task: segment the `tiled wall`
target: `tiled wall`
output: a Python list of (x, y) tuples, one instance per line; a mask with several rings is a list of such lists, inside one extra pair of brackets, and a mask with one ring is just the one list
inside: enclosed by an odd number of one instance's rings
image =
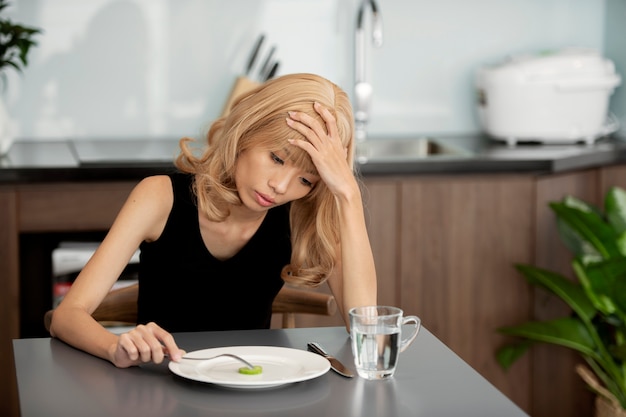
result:
[[(100, 137), (112, 138), (200, 136), (209, 121), (218, 115), (236, 76), (241, 74), (256, 36), (266, 34), (266, 51), (275, 43), (281, 63), (279, 74), (290, 72), (314, 72), (329, 77), (351, 93), (353, 78), (353, 34), (358, 0), (14, 0), (10, 12), (14, 20), (44, 28), (45, 32), (31, 56), (31, 64), (23, 75), (9, 74), (10, 83), (4, 94), (19, 138)], [(573, 46), (595, 47), (616, 61), (619, 70), (626, 67), (626, 59), (619, 46), (625, 43), (610, 31), (622, 31), (614, 11), (624, 14), (623, 0), (377, 0), (384, 20), (385, 43), (381, 49), (367, 48), (369, 78), (374, 88), (370, 134), (448, 134), (471, 133), (479, 130), (474, 108), (473, 74), (477, 67), (512, 54)], [(617, 96), (615, 108), (623, 113), (625, 107)]]

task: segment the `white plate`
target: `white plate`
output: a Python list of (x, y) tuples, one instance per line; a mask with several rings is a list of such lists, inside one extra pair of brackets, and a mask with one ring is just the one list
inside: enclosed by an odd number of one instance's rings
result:
[(261, 346), (234, 346), (230, 347), (214, 348), (195, 351), (185, 354), (189, 357), (210, 357), (226, 353), (236, 354), (254, 365), (260, 365), (263, 369), (261, 374), (255, 375), (245, 375), (237, 372), (242, 366), (241, 362), (228, 357), (224, 357), (203, 361), (190, 361), (170, 362), (169, 367), (172, 372), (182, 377), (197, 381), (211, 383), (230, 388), (247, 389), (257, 389), (268, 388), (313, 379), (326, 373), (331, 368), (328, 360), (317, 354), (308, 351), (281, 347)]

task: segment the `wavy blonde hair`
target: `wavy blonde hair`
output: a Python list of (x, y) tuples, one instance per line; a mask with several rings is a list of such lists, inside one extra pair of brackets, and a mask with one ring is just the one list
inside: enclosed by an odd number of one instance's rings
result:
[[(260, 147), (277, 151), (289, 148), (289, 160), (306, 171), (317, 172), (308, 152), (288, 143), (288, 139), (307, 139), (302, 135), (288, 126), (286, 120), (289, 111), (299, 111), (314, 117), (325, 127), (325, 122), (313, 108), (314, 102), (318, 102), (328, 109), (335, 117), (341, 142), (347, 150), (347, 163), (353, 168), (354, 138), (354, 125), (351, 105), (347, 94), (335, 84), (324, 78), (313, 74), (291, 74), (274, 79), (237, 98), (232, 105), (229, 113), (212, 124), (207, 135), (209, 144), (199, 157), (195, 156), (192, 147), (193, 139), (185, 138), (180, 140), (181, 152), (174, 163), (181, 171), (195, 175), (194, 189), (200, 210), (212, 221), (223, 221), (230, 213), (230, 207), (242, 204), (237, 192), (235, 182), (235, 171), (238, 155), (249, 148)], [(290, 203), (290, 219), (292, 250), (290, 263), (283, 268), (281, 275), (284, 281), (295, 285), (315, 287), (324, 282), (332, 271), (338, 258), (339, 236), (339, 217), (335, 199), (323, 182), (319, 181), (311, 192), (304, 197)]]

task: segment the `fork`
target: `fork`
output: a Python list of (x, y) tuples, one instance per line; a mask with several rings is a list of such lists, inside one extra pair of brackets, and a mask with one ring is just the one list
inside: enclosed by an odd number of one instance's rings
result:
[(237, 360), (241, 362), (246, 365), (249, 369), (254, 369), (254, 365), (253, 365), (239, 356), (233, 354), (225, 353), (224, 354), (220, 354), (215, 356), (209, 357), (192, 357), (184, 356), (180, 359), (187, 360), (202, 360), (202, 361), (215, 359), (217, 358), (226, 356)]

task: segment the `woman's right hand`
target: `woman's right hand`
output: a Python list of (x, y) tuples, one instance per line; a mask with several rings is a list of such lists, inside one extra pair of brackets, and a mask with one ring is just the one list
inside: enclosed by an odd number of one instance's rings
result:
[(178, 348), (172, 335), (153, 322), (143, 325), (139, 325), (128, 332), (120, 335), (111, 355), (111, 362), (116, 366), (120, 368), (124, 368), (150, 362), (158, 364), (162, 362), (166, 354), (175, 362), (179, 361), (185, 352)]

